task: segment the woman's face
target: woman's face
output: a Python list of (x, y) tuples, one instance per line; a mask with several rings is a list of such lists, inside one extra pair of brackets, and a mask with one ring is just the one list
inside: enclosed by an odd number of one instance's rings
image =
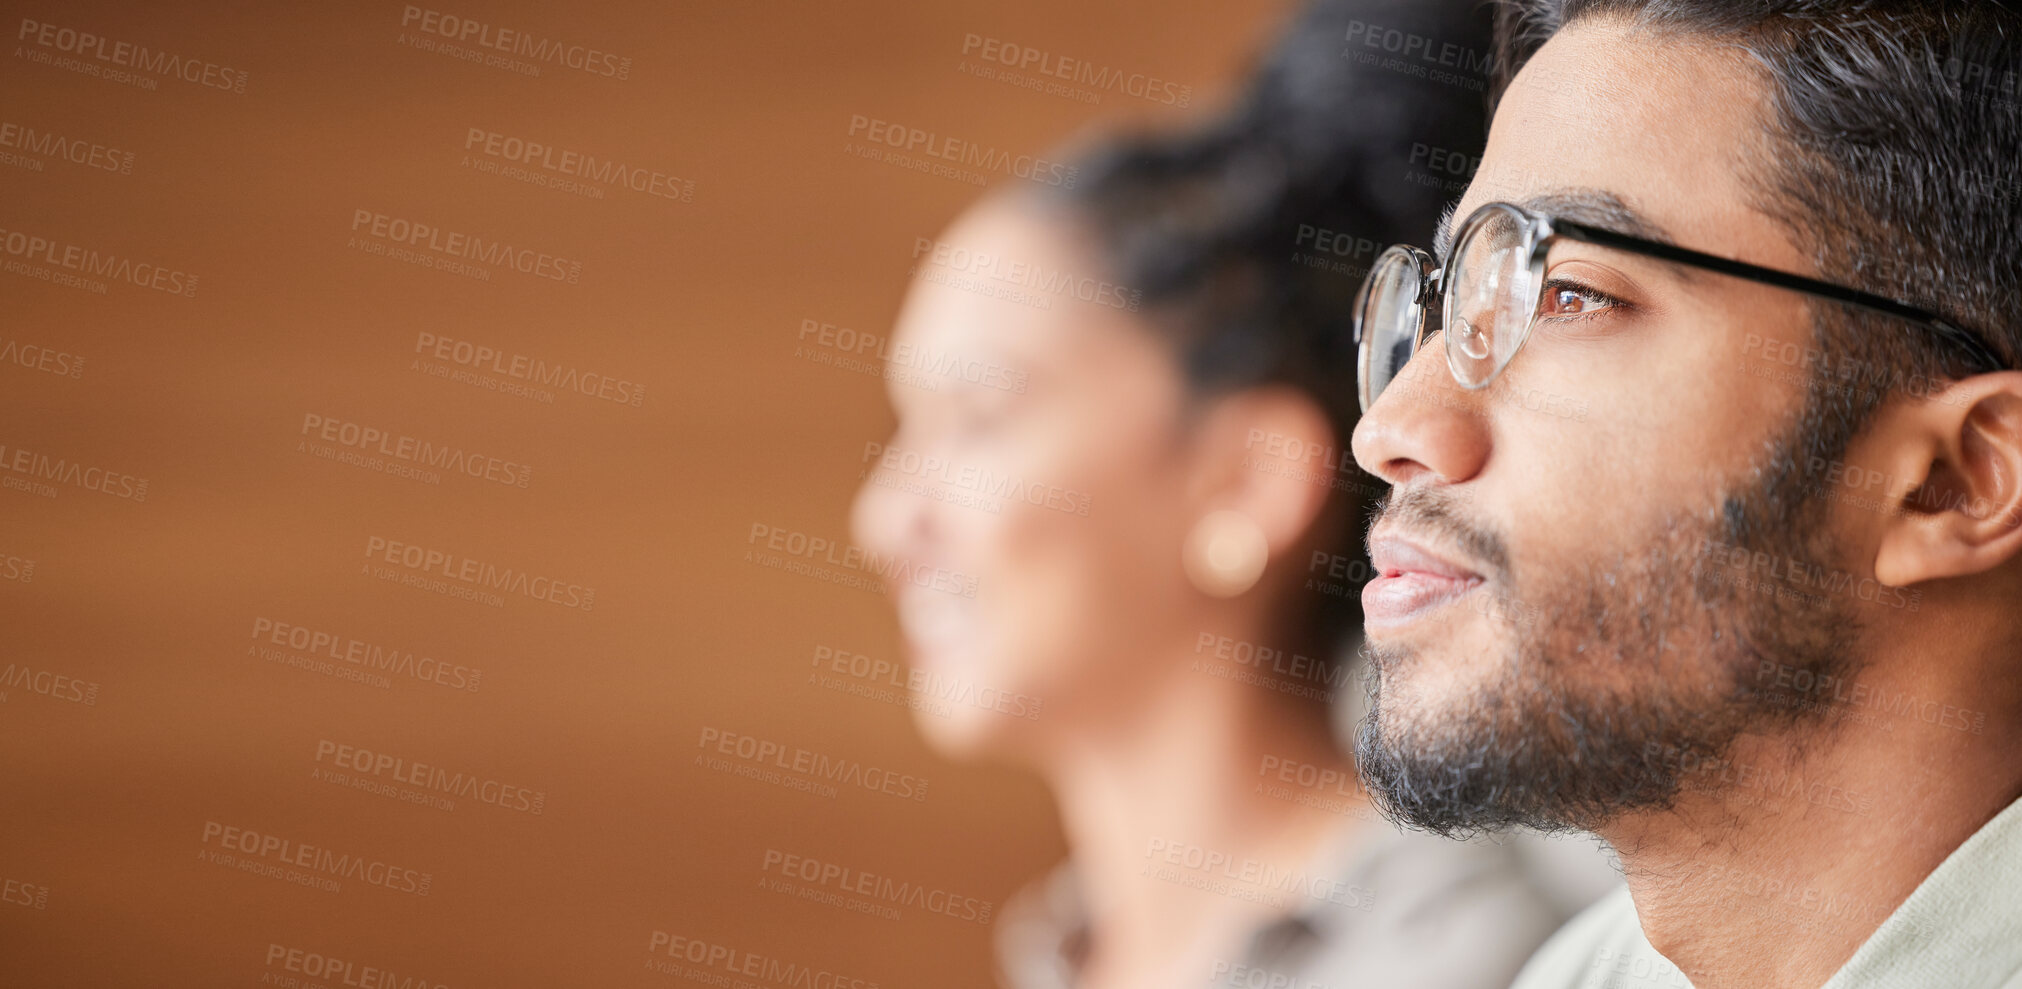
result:
[(929, 701), (914, 714), (929, 741), (950, 755), (1022, 756), (1086, 728), (1124, 723), (1133, 700), (1155, 690), (1177, 648), (1191, 648), (1188, 605), (1197, 600), (1179, 565), (1181, 543), (1196, 514), (1186, 505), (1183, 384), (1172, 352), (1125, 307), (1129, 299), (1056, 216), (995, 201), (977, 208), (917, 255), (912, 287), (899, 317), (886, 377), (899, 428), (885, 443), (866, 445), (864, 482), (852, 508), (852, 533), (858, 545), (924, 572), (951, 571), (972, 579), (973, 595), (888, 578), (918, 689)]

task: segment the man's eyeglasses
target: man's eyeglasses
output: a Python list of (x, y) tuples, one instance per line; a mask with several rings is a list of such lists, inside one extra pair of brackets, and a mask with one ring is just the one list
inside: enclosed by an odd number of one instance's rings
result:
[(1447, 364), (1456, 381), (1468, 390), (1486, 387), (1504, 369), (1530, 335), (1544, 290), (1546, 261), (1551, 242), (1560, 237), (1625, 251), (1787, 289), (1885, 314), (1935, 333), (1970, 356), (1978, 368), (1991, 373), (2007, 366), (1982, 336), (1925, 309), (1855, 289), (1571, 221), (1508, 203), (1492, 202), (1477, 209), (1458, 228), (1446, 266), (1440, 270), (1427, 252), (1405, 245), (1392, 246), (1378, 257), (1357, 295), (1354, 322), (1360, 404), (1365, 413), (1435, 329), (1444, 330)]

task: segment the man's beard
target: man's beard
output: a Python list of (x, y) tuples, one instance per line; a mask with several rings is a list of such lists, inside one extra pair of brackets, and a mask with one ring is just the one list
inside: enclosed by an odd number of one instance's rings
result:
[[(1477, 618), (1514, 631), (1496, 637), (1508, 647), (1488, 682), (1469, 689), (1464, 699), (1434, 708), (1398, 705), (1416, 665), (1434, 661), (1407, 647), (1368, 644), (1370, 711), (1357, 728), (1356, 749), (1361, 775), (1383, 813), (1403, 824), (1454, 837), (1515, 827), (1591, 831), (1626, 812), (1670, 809), (1704, 767), (1720, 763), (1738, 737), (1816, 721), (1811, 705), (1788, 704), (1762, 670), (1845, 678), (1858, 670), (1850, 645), (1857, 619), (1849, 600), (1787, 578), (1792, 566), (1827, 562), (1823, 500), (1805, 497), (1791, 433), (1785, 434), (1756, 483), (1718, 498), (1718, 508), (1663, 524), (1643, 550), (1529, 573), (1517, 582), (1502, 539), (1464, 518), (1455, 497), (1437, 489), (1407, 488), (1393, 494), (1377, 518), (1451, 540), (1488, 571), (1472, 595), (1492, 594), (1493, 617)], [(1489, 612), (1454, 601), (1445, 606), (1453, 616)]]

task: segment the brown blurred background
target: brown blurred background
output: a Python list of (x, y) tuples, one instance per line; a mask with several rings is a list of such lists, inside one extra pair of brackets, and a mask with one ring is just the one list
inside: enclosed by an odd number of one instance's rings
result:
[[(736, 4), (541, 5), (490, 0), (476, 5), (8, 4), (0, 96), (0, 833), (0, 981), (8, 985), (378, 985), (523, 985), (660, 986), (738, 970), (748, 985), (801, 985), (797, 968), (885, 986), (987, 986), (990, 926), (960, 916), (1003, 899), (1063, 853), (1047, 794), (1029, 777), (939, 761), (917, 739), (890, 674), (852, 675), (902, 658), (886, 599), (816, 553), (816, 575), (782, 567), (770, 534), (842, 542), (864, 445), (889, 431), (882, 384), (804, 322), (886, 336), (918, 237), (931, 237), (985, 187), (854, 153), (875, 120), (975, 145), (989, 187), (1025, 180), (988, 162), (1051, 151), (1101, 125), (1179, 122), (1214, 108), (1285, 11), (1280, 2)], [(1188, 108), (1109, 89), (1095, 102), (980, 76), (985, 38), (1183, 88)], [(451, 260), (475, 239), (511, 244), (514, 264)], [(625, 163), (632, 178), (575, 175), (572, 154)], [(804, 884), (786, 855), (849, 871)], [(811, 791), (795, 759), (850, 777)], [(528, 141), (553, 149), (513, 170)]]

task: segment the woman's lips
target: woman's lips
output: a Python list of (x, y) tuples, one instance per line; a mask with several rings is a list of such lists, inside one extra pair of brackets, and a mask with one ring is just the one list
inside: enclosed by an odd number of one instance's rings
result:
[(1365, 586), (1362, 597), (1366, 625), (1373, 627), (1400, 627), (1463, 595), (1482, 582), (1482, 576), (1438, 556), (1420, 545), (1396, 536), (1374, 536), (1369, 543), (1371, 560), (1377, 576)]

